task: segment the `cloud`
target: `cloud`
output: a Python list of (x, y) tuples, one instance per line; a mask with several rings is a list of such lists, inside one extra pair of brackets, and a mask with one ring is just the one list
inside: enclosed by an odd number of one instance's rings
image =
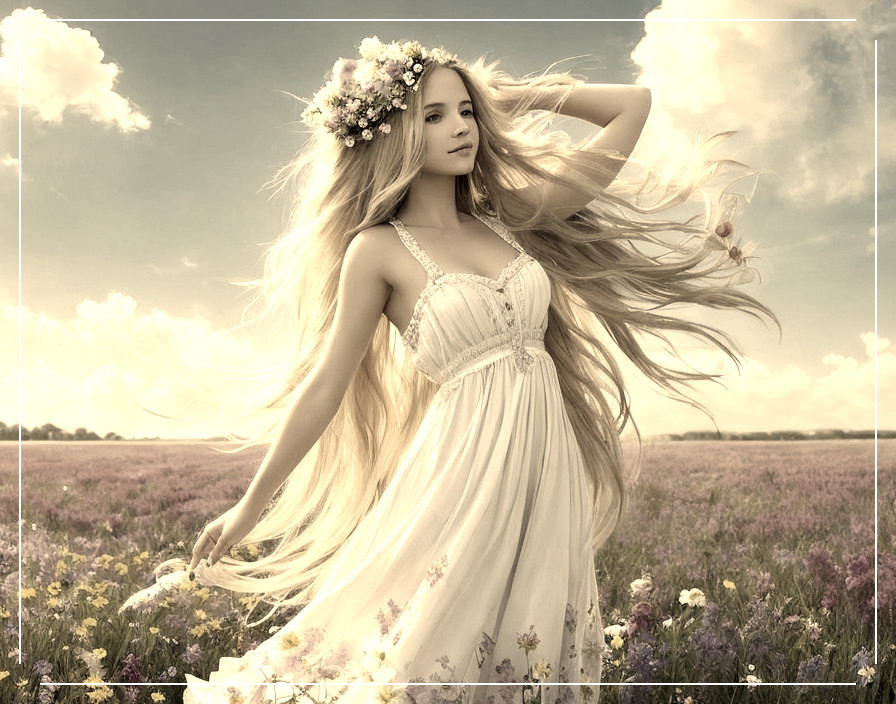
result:
[[(755, 148), (750, 160), (775, 172), (781, 177), (781, 192), (795, 202), (846, 201), (870, 194), (873, 187), (874, 73), (874, 37), (882, 35), (888, 26), (873, 14), (878, 6), (871, 0), (789, 0), (773, 5), (752, 0), (735, 3), (718, 3), (713, 0), (664, 0), (661, 6), (647, 14), (647, 19), (799, 17), (856, 18), (857, 22), (645, 22), (645, 36), (631, 54), (640, 71), (637, 81), (651, 88), (655, 104), (648, 126), (655, 139), (683, 154), (698, 132), (704, 136), (713, 131), (738, 130), (738, 143)], [(882, 103), (879, 112), (880, 134), (896, 132), (896, 112), (891, 103)], [(881, 164), (896, 158), (896, 146), (880, 143)]]
[[(125, 436), (197, 437), (221, 433), (221, 426), (214, 423), (229, 394), (242, 394), (236, 398), (247, 398), (249, 382), (230, 377), (256, 368), (263, 354), (254, 341), (215, 329), (203, 316), (175, 317), (159, 309), (141, 313), (134, 298), (114, 291), (104, 301), (84, 300), (78, 304), (73, 318), (59, 320), (22, 308), (22, 355), (23, 423), (29, 427), (49, 422), (71, 430), (83, 426), (102, 434), (113, 431)], [(20, 310), (16, 305), (0, 306), (0, 419), (9, 424), (17, 422), (18, 376), (17, 326)], [(161, 419), (141, 409), (135, 401), (156, 413), (198, 419), (202, 422), (183, 422)]]
[[(22, 353), (23, 423), (29, 427), (49, 422), (71, 430), (83, 426), (102, 434), (113, 431), (125, 436), (199, 437), (221, 433), (218, 412), (232, 413), (236, 407), (226, 400), (250, 401), (261, 394), (258, 380), (245, 374), (262, 366), (267, 352), (260, 341), (218, 330), (203, 316), (177, 317), (157, 308), (142, 312), (135, 298), (113, 291), (103, 301), (81, 300), (70, 319), (57, 319), (22, 308)], [(833, 349), (821, 357), (818, 369), (809, 370), (793, 364), (774, 365), (748, 357), (739, 376), (726, 356), (708, 349), (683, 349), (685, 362), (707, 372), (723, 374), (726, 387), (710, 383), (699, 384), (695, 397), (712, 412), (720, 429), (727, 431), (841, 429), (868, 429), (874, 427), (874, 356), (877, 352), (877, 388), (880, 401), (879, 428), (896, 429), (896, 407), (886, 400), (896, 398), (896, 344), (870, 332), (860, 335), (865, 354), (857, 358)], [(645, 436), (711, 428), (711, 420), (698, 411), (662, 397), (631, 373), (628, 380), (636, 422)], [(18, 307), (12, 304), (0, 307), (0, 418), (9, 425), (18, 419)], [(195, 423), (161, 419), (140, 408), (134, 401), (161, 414), (200, 419)], [(672, 363), (671, 353), (650, 348), (649, 354), (659, 362)]]
[(17, 170), (19, 166), (19, 159), (9, 154), (5, 155), (0, 163), (3, 166), (7, 166)]
[(22, 83), (22, 105), (36, 113), (39, 118), (51, 123), (60, 123), (67, 109), (85, 115), (94, 122), (114, 127), (125, 133), (148, 129), (151, 121), (127, 99), (113, 89), (120, 69), (115, 63), (103, 62), (104, 54), (97, 41), (87, 30), (71, 27), (61, 21), (50, 21), (42, 10), (29, 8), (15, 10), (0, 23), (0, 108), (18, 109), (19, 47), (21, 45)]
[[(879, 403), (878, 428), (896, 430), (896, 406), (887, 400), (896, 398), (896, 351), (889, 340), (871, 332), (860, 335), (866, 356), (861, 359), (831, 351), (821, 358), (822, 369), (813, 373), (794, 364), (774, 366), (747, 357), (739, 375), (731, 362), (719, 353), (707, 350), (685, 353), (684, 359), (696, 368), (724, 375), (725, 388), (715, 384), (702, 384), (694, 397), (711, 411), (720, 430), (737, 431), (838, 429), (873, 429), (875, 385), (874, 354), (877, 349), (877, 388)], [(712, 422), (704, 414), (663, 398), (649, 390), (643, 382), (636, 381), (631, 385), (636, 419), (643, 434), (675, 433), (712, 427)], [(653, 356), (661, 358), (663, 353), (654, 352)], [(671, 362), (668, 353), (662, 361)]]

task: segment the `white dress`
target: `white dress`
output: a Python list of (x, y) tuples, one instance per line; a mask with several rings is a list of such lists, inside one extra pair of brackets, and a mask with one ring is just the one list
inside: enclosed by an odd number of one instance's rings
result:
[[(483, 685), (479, 683), (554, 683), (540, 701), (596, 698), (596, 687), (565, 687), (556, 683), (599, 682), (603, 644), (591, 540), (593, 509), (581, 453), (565, 410), (554, 364), (543, 343), (550, 299), (550, 281), (539, 263), (527, 255), (498, 221), (480, 218), (519, 252), (497, 279), (473, 274), (443, 273), (397, 219), (392, 221), (405, 245), (427, 271), (428, 279), (402, 340), (418, 370), (441, 386), (386, 491), (341, 551), (317, 597), (275, 635), (241, 658), (222, 658), (210, 684), (189, 675), (185, 702), (308, 701), (298, 683), (323, 683), (306, 688), (315, 701), (388, 701), (390, 697), (418, 702), (530, 701), (533, 686)], [(466, 687), (431, 683), (477, 683)]]

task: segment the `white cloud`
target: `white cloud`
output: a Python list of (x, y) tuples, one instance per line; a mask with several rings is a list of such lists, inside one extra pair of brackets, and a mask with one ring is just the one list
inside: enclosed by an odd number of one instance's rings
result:
[[(83, 426), (102, 434), (113, 431), (125, 436), (194, 437), (220, 433), (221, 428), (208, 421), (216, 420), (223, 398), (244, 400), (259, 391), (257, 380), (233, 378), (263, 365), (264, 352), (258, 341), (216, 330), (204, 316), (177, 317), (159, 309), (141, 312), (137, 300), (114, 291), (103, 301), (83, 300), (69, 319), (59, 319), (22, 309), (23, 369), (23, 422), (29, 427), (49, 422), (71, 430)], [(719, 428), (726, 431), (840, 429), (868, 429), (874, 427), (874, 351), (878, 356), (879, 428), (896, 429), (896, 348), (889, 339), (866, 333), (860, 336), (866, 354), (858, 359), (834, 350), (823, 356), (821, 369), (810, 371), (794, 364), (772, 365), (747, 357), (739, 377), (725, 356), (709, 349), (684, 350), (683, 357), (695, 368), (725, 375), (726, 388), (710, 383), (700, 384), (695, 397), (713, 413)], [(636, 421), (644, 435), (674, 433), (713, 427), (706, 415), (662, 397), (631, 375), (629, 381)], [(0, 421), (16, 423), (18, 391), (18, 307), (10, 304), (0, 308)], [(133, 399), (151, 410), (169, 415), (204, 419), (204, 425), (160, 419), (141, 409)], [(654, 348), (648, 351), (658, 362), (672, 362), (670, 354)]]
[(42, 10), (29, 8), (15, 10), (0, 23), (0, 110), (18, 108), (19, 46), (21, 46), (22, 82), (22, 106), (33, 110), (43, 121), (59, 123), (67, 109), (83, 114), (95, 122), (116, 127), (124, 133), (148, 129), (151, 121), (127, 99), (113, 89), (120, 69), (115, 63), (103, 62), (104, 54), (97, 41), (87, 30), (71, 27), (60, 21), (49, 21)]
[(0, 162), (3, 166), (7, 166), (17, 170), (19, 166), (19, 159), (7, 153)]
[[(873, 187), (874, 71), (874, 37), (882, 34), (888, 25), (872, 15), (878, 6), (871, 0), (787, 0), (774, 4), (752, 0), (721, 4), (712, 0), (663, 0), (662, 5), (647, 15), (648, 19), (798, 17), (857, 18), (857, 22), (645, 22), (645, 36), (631, 56), (641, 71), (637, 81), (651, 88), (655, 103), (647, 128), (664, 148), (686, 149), (698, 132), (704, 136), (714, 131), (737, 130), (740, 155), (750, 146), (754, 165), (773, 170), (781, 177), (781, 191), (794, 200), (809, 202), (850, 200), (870, 193)], [(890, 103), (880, 104), (879, 128), (884, 135), (896, 131), (896, 113)], [(896, 157), (896, 146), (880, 144), (881, 163)]]
[[(113, 431), (125, 436), (194, 437), (220, 433), (222, 429), (208, 422), (216, 420), (225, 395), (241, 393), (237, 398), (247, 397), (247, 383), (229, 377), (257, 368), (262, 355), (254, 342), (214, 329), (209, 321), (201, 317), (175, 317), (158, 308), (141, 314), (135, 299), (114, 291), (102, 302), (87, 299), (78, 304), (73, 318), (60, 320), (22, 309), (22, 355), (23, 423), (29, 427), (49, 422), (71, 430), (83, 426), (102, 434)], [(18, 377), (18, 306), (8, 305), (0, 309), (0, 419), (9, 424), (17, 421)], [(136, 402), (161, 414), (201, 419), (206, 423), (178, 422), (158, 418), (140, 408)], [(213, 395), (199, 387), (215, 390)]]
[[(813, 373), (792, 364), (774, 367), (752, 358), (745, 359), (740, 375), (722, 354), (710, 351), (683, 354), (685, 360), (696, 368), (715, 373), (724, 372), (725, 388), (709, 383), (701, 384), (694, 397), (711, 411), (720, 430), (733, 431), (840, 429), (870, 429), (874, 427), (874, 402), (875, 382), (873, 354), (877, 347), (877, 387), (879, 403), (878, 428), (896, 430), (896, 353), (889, 339), (866, 333), (860, 336), (865, 349), (865, 358), (859, 359), (832, 351), (822, 357), (823, 370)], [(674, 433), (713, 427), (710, 419), (700, 412), (663, 398), (647, 389), (642, 382), (632, 384), (635, 418), (644, 434)]]

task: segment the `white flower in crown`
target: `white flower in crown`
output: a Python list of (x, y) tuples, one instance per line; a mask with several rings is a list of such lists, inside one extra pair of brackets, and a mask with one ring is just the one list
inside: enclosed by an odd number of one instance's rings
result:
[(389, 134), (392, 127), (385, 121), (392, 110), (406, 110), (407, 105), (404, 99), (408, 91), (419, 89), (419, 78), (428, 62), (449, 66), (457, 63), (457, 57), (440, 48), (428, 53), (417, 41), (384, 44), (376, 37), (367, 37), (359, 45), (360, 59), (341, 59), (334, 64), (332, 77), (316, 94), (302, 114), (303, 121), (311, 127), (323, 128), (341, 139), (348, 148), (360, 141), (371, 141), (377, 132)]

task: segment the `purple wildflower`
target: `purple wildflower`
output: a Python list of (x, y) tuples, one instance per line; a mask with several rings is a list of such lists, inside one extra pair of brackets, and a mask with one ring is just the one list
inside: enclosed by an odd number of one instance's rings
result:
[(201, 659), (202, 653), (201, 649), (198, 643), (194, 643), (180, 656), (182, 661), (189, 665), (195, 665)]
[(134, 653), (129, 653), (124, 660), (124, 665), (121, 671), (122, 678), (127, 682), (141, 683), (147, 681), (140, 671), (141, 661)]
[(833, 610), (838, 605), (838, 587), (840, 583), (841, 573), (839, 566), (834, 565), (831, 560), (831, 551), (815, 545), (809, 551), (804, 561), (809, 574), (815, 578), (823, 587), (823, 594), (821, 605), (825, 608)]
[(652, 615), (652, 607), (650, 603), (645, 601), (641, 601), (634, 606), (631, 615), (627, 628), (629, 636), (635, 636), (641, 633), (649, 634), (650, 625), (649, 620)]
[[(797, 673), (796, 681), (811, 683), (823, 681), (824, 669), (824, 659), (822, 655), (818, 654), (807, 660), (800, 662)], [(799, 687), (799, 693), (804, 694), (808, 691), (809, 687)]]
[(865, 554), (852, 556), (848, 561), (847, 568), (846, 589), (850, 597), (857, 605), (863, 621), (867, 624), (872, 624), (874, 619), (874, 573), (872, 563)]
[(875, 670), (871, 662), (871, 653), (862, 647), (860, 651), (851, 659), (859, 678), (858, 684), (864, 687), (869, 685), (872, 681), (875, 674)]
[(50, 675), (52, 671), (52, 664), (48, 660), (44, 659), (40, 659), (35, 661), (32, 668), (32, 672), (37, 675), (42, 676), (46, 675)]

